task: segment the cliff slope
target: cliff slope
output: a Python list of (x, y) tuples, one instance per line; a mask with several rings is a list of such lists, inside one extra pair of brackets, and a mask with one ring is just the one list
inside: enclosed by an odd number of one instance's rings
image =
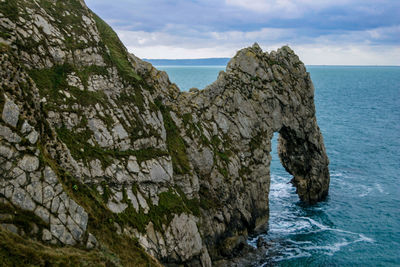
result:
[[(265, 229), (268, 219), (268, 201), (271, 140), (274, 132), (279, 132), (279, 153), (283, 165), (293, 176), (292, 180), (302, 201), (313, 203), (327, 196), (329, 185), (328, 160), (315, 115), (314, 90), (310, 77), (302, 63), (288, 46), (271, 53), (264, 52), (256, 45), (239, 51), (214, 83), (204, 89), (182, 92), (170, 82), (167, 75), (128, 53), (111, 28), (87, 8), (83, 1), (19, 0), (2, 0), (0, 4), (0, 113), (0, 221), (4, 238), (0, 247), (0, 259), (11, 264), (17, 257), (28, 263), (39, 264), (68, 262), (72, 259), (78, 264), (107, 265), (123, 265), (158, 264), (152, 255), (165, 264), (184, 264), (194, 266), (211, 266), (212, 261), (232, 256), (242, 247), (249, 233)], [(41, 251), (32, 259), (28, 259), (34, 246)]]

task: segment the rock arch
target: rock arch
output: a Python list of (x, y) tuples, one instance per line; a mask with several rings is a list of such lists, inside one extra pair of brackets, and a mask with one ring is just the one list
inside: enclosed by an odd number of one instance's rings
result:
[[(304, 65), (288, 46), (269, 53), (264, 53), (257, 44), (239, 51), (228, 64), (225, 72), (221, 72), (215, 82), (204, 89), (181, 93), (178, 99), (179, 113), (184, 114), (192, 114), (193, 121), (205, 137), (219, 139), (218, 145), (203, 143), (195, 136), (188, 144), (188, 154), (199, 179), (200, 189), (200, 199), (206, 191), (206, 197), (218, 203), (211, 208), (218, 210), (213, 212), (203, 211), (202, 230), (209, 248), (221, 247), (232, 253), (234, 245), (240, 243), (240, 236), (246, 236), (248, 232), (263, 230), (268, 220), (269, 213), (268, 198), (270, 180), (271, 142), (274, 132), (279, 132), (279, 141), (278, 152), (283, 166), (293, 177), (292, 181), (301, 200), (308, 203), (314, 203), (323, 199), (328, 194), (329, 184), (329, 162), (325, 149), (322, 136), (316, 120), (314, 101), (314, 87)], [(214, 160), (210, 161), (202, 154), (206, 150), (213, 155)], [(210, 252), (212, 258), (225, 253), (219, 249), (216, 253)], [(220, 214), (219, 219), (215, 218), (214, 214)]]

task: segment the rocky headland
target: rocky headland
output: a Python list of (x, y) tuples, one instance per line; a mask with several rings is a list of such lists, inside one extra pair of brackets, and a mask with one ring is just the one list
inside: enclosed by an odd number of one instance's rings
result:
[(313, 204), (328, 195), (329, 182), (328, 160), (321, 133), (316, 121), (313, 85), (304, 65), (287, 45), (273, 52), (263, 52), (257, 44), (238, 51), (215, 82), (204, 89), (181, 92), (177, 86), (169, 81), (168, 75), (129, 53), (109, 26), (87, 8), (83, 0), (56, 1), (52, 0), (1, 0), (0, 8), (0, 261), (7, 265), (29, 264), (40, 265), (53, 264), (121, 266), (160, 265), (210, 266), (215, 262), (236, 256), (245, 247), (247, 235), (266, 230), (269, 215), (268, 198), (270, 178), (271, 142), (274, 132), (279, 132), (279, 155), (283, 166), (293, 177), (292, 181), (302, 201)]

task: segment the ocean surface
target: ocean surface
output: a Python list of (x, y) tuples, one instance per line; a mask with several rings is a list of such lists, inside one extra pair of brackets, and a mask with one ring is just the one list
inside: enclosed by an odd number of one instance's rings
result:
[[(272, 245), (262, 261), (253, 262), (255, 266), (400, 266), (400, 67), (383, 67), (307, 66), (315, 87), (315, 98), (318, 123), (322, 131), (330, 162), (331, 183), (329, 197), (324, 201), (313, 206), (306, 205), (300, 202), (294, 188), (288, 183), (291, 177), (280, 164), (276, 149), (277, 134), (273, 140), (273, 148), (271, 168), (270, 213), (270, 226), (262, 236)], [(215, 80), (224, 66), (156, 66), (168, 73), (171, 80), (184, 90), (194, 87), (201, 89)], [(252, 237), (247, 241), (254, 246), (258, 237)]]

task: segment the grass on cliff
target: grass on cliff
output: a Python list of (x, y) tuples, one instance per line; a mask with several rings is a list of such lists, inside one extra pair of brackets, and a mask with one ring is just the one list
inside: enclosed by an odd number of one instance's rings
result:
[(167, 135), (167, 146), (172, 159), (174, 174), (189, 174), (191, 169), (189, 163), (186, 151), (186, 146), (177, 126), (175, 124), (170, 114), (170, 109), (162, 103), (160, 99), (156, 99), (155, 104), (159, 109), (163, 115), (164, 125)]
[(48, 246), (36, 241), (31, 240), (12, 233), (0, 227), (0, 262), (2, 266), (115, 266), (115, 264), (98, 250), (94, 250), (90, 251), (82, 249), (70, 247), (66, 247)]
[(104, 149), (97, 145), (94, 146), (89, 144), (88, 141), (91, 137), (93, 133), (88, 129), (82, 132), (76, 132), (68, 130), (65, 126), (57, 129), (57, 135), (63, 143), (67, 145), (73, 157), (78, 160), (82, 160), (87, 163), (92, 160), (96, 159), (100, 160), (104, 168), (108, 166), (112, 163), (115, 158), (126, 157), (131, 156), (135, 156), (140, 164), (142, 162), (154, 158), (169, 155), (166, 151), (150, 148), (139, 150), (125, 150), (127, 151)]
[(182, 213), (193, 214), (196, 216), (200, 216), (200, 202), (196, 199), (188, 199), (181, 190), (170, 188), (169, 190), (160, 194), (158, 205), (152, 205), (152, 203), (148, 202), (150, 209), (146, 215), (141, 207), (137, 213), (129, 201), (128, 203), (128, 208), (123, 212), (118, 215), (120, 221), (136, 227), (141, 232), (146, 233), (146, 226), (151, 222), (153, 223), (155, 230), (162, 232), (164, 231), (162, 227), (164, 225), (168, 226), (176, 214), (179, 215)]
[[(13, 224), (26, 233), (33, 233), (33, 225), (36, 225), (39, 230), (37, 234), (33, 234), (38, 238), (41, 238), (40, 234), (43, 228), (48, 228), (49, 225), (31, 211), (23, 210), (13, 205), (0, 203), (0, 210), (2, 214), (7, 214), (11, 216), (8, 218), (1, 218), (0, 221), (2, 223), (8, 223)], [(0, 197), (4, 197), (1, 193)]]
[[(30, 76), (35, 82), (42, 97), (48, 97), (48, 101), (57, 104), (55, 108), (59, 108), (58, 105), (65, 104), (72, 104), (77, 103), (83, 106), (95, 105), (96, 103), (103, 104), (107, 101), (107, 97), (104, 92), (100, 91), (93, 92), (86, 90), (81, 90), (77, 88), (69, 86), (67, 82), (67, 75), (74, 72), (79, 76), (83, 84), (87, 85), (88, 77), (92, 74), (104, 75), (106, 72), (104, 68), (91, 66), (89, 67), (83, 67), (79, 69), (73, 65), (65, 63), (61, 65), (57, 65), (51, 68), (43, 69), (33, 69), (28, 72)], [(74, 100), (66, 98), (62, 93), (63, 89), (69, 91), (75, 98)]]
[(132, 82), (136, 81), (141, 80), (140, 76), (136, 74), (128, 58), (128, 53), (120, 40), (117, 35), (109, 25), (105, 22), (98, 16), (96, 14), (92, 13), (101, 37), (101, 42), (109, 49), (109, 53), (104, 55), (107, 60), (113, 63), (117, 68), (119, 73), (123, 77), (128, 81)]
[(19, 13), (19, 9), (17, 4), (15, 0), (7, 0), (3, 1), (0, 1), (0, 9), (4, 15), (10, 19), (10, 20), (15, 21), (18, 19)]
[[(101, 255), (97, 254), (99, 257), (105, 255), (113, 264), (108, 264), (105, 266), (119, 266), (118, 262), (123, 266), (161, 266), (158, 262), (143, 250), (136, 239), (125, 235), (117, 235), (114, 223), (119, 221), (118, 216), (110, 211), (105, 205), (103, 200), (96, 190), (91, 188), (77, 180), (77, 179), (61, 168), (58, 165), (49, 155), (45, 149), (41, 147), (42, 160), (56, 171), (57, 175), (61, 180), (65, 191), (80, 205), (85, 209), (89, 216), (87, 231), (93, 234), (102, 246), (101, 249)], [(97, 266), (96, 264), (91, 266)], [(70, 265), (75, 266), (75, 264)]]
[(94, 190), (81, 183), (65, 172), (60, 172), (64, 184), (70, 196), (72, 196), (79, 204), (85, 208), (89, 215), (88, 227), (88, 231), (94, 234), (100, 243), (107, 248), (107, 253), (114, 258), (118, 258), (123, 266), (160, 266), (157, 262), (146, 253), (140, 246), (137, 239), (127, 236), (117, 234), (114, 222), (118, 222), (118, 216), (109, 211), (100, 197), (96, 193)]

